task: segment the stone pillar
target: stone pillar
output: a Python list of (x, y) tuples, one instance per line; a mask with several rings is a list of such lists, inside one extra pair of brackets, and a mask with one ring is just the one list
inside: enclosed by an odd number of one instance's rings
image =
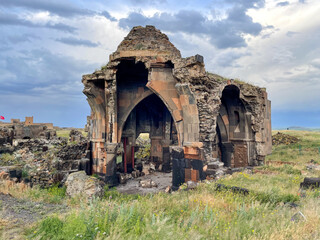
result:
[(181, 104), (183, 115), (183, 142), (198, 142), (199, 140), (199, 134), (200, 130), (199, 125), (199, 116), (198, 109), (195, 98), (188, 84), (183, 84), (179, 83), (174, 86), (179, 94), (179, 99)]
[(204, 154), (204, 150), (201, 146), (202, 144), (199, 145), (195, 143), (193, 143), (193, 144), (182, 147), (184, 148), (184, 154), (186, 163), (185, 176), (185, 182), (190, 181), (188, 180), (195, 181), (204, 180), (206, 176), (204, 172), (203, 173), (203, 168), (204, 164), (203, 163), (205, 159)]
[(105, 181), (109, 186), (113, 186), (118, 184), (118, 180), (116, 174), (116, 164), (117, 152), (118, 144), (116, 143), (106, 143), (105, 146), (107, 154), (106, 161), (106, 166)]
[(118, 131), (117, 126), (118, 121), (117, 118), (117, 86), (116, 81), (115, 79), (111, 79), (106, 81), (105, 87), (106, 117), (106, 123), (105, 127), (106, 135), (106, 142), (111, 143), (116, 143), (117, 141), (117, 135)]
[(183, 147), (174, 146), (170, 147), (170, 148), (172, 163), (172, 189), (174, 190), (178, 190), (180, 185), (181, 185), (184, 183), (185, 175), (185, 171), (186, 165), (184, 157), (184, 152)]

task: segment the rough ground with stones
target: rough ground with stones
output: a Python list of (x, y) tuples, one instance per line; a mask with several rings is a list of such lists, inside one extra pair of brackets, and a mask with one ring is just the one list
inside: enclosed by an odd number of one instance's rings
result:
[(35, 202), (28, 200), (20, 199), (16, 198), (9, 194), (5, 194), (0, 191), (0, 237), (7, 240), (12, 239), (24, 239), (19, 237), (22, 232), (24, 227), (29, 226), (37, 221), (38, 221), (53, 213), (63, 213), (67, 211), (67, 206), (59, 204), (52, 204), (41, 202)]
[(16, 182), (24, 182), (31, 185), (39, 185), (42, 187), (48, 187), (61, 182), (65, 181), (69, 173), (81, 170), (85, 170), (88, 172), (89, 159), (87, 157), (87, 151), (89, 147), (88, 141), (77, 131), (71, 131), (69, 143), (67, 138), (56, 137), (49, 139), (44, 138), (28, 139), (14, 139), (12, 144), (6, 143), (1, 145), (0, 152), (0, 178), (4, 179), (8, 178), (12, 179)]

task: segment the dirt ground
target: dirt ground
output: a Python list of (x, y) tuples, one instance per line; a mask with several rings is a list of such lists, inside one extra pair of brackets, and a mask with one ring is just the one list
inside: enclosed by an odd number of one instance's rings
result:
[[(136, 178), (130, 179), (128, 180), (126, 184), (121, 184), (116, 187), (117, 189), (120, 193), (133, 194), (140, 194), (155, 193), (160, 192), (165, 190), (167, 186), (171, 186), (172, 184), (172, 172), (170, 173), (156, 172), (151, 173), (151, 174)], [(147, 180), (150, 179), (154, 181), (154, 182), (158, 184), (158, 187), (148, 188), (143, 188), (139, 186), (139, 182), (142, 180)]]
[(51, 204), (40, 202), (35, 202), (27, 200), (19, 199), (14, 197), (9, 194), (0, 193), (0, 239), (12, 240), (13, 239), (22, 239), (21, 234), (25, 226), (29, 226), (33, 223), (39, 220), (45, 218), (49, 214), (56, 212), (66, 212), (66, 206), (59, 204)]

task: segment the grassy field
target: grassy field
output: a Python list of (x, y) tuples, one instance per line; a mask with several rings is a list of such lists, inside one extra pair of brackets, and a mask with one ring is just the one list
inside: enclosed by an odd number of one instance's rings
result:
[[(69, 134), (71, 130), (72, 129), (61, 129), (57, 130), (57, 136), (60, 137), (64, 137), (68, 139), (69, 139)], [(84, 129), (77, 129), (80, 130), (82, 132), (83, 136), (85, 136), (86, 137), (88, 133), (83, 130)]]
[[(95, 199), (88, 201), (82, 198), (70, 199), (64, 196), (64, 191), (55, 188), (50, 190), (30, 189), (21, 194), (19, 189), (6, 189), (14, 196), (50, 202), (67, 204), (70, 210), (66, 215), (53, 215), (40, 222), (25, 228), (24, 239), (188, 239), (297, 239), (320, 239), (320, 194), (318, 190), (309, 190), (302, 194), (299, 190), (299, 185), (305, 176), (319, 177), (320, 172), (316, 170), (307, 170), (306, 165), (311, 161), (320, 163), (320, 132), (280, 131), (300, 138), (298, 144), (273, 146), (273, 154), (267, 157), (267, 165), (254, 168), (253, 172), (245, 171), (224, 177), (216, 182), (231, 186), (245, 187), (251, 192), (247, 195), (239, 194), (228, 191), (216, 191), (215, 182), (203, 182), (197, 189), (190, 191), (180, 191), (170, 194), (160, 193), (143, 196), (137, 195), (122, 195), (113, 190), (106, 190), (104, 199)], [(300, 211), (304, 217), (294, 217)]]

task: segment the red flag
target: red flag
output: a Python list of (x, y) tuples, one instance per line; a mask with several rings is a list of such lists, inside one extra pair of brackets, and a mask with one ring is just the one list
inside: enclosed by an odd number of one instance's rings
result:
[(0, 119), (4, 120), (5, 118), (2, 116), (0, 116)]

